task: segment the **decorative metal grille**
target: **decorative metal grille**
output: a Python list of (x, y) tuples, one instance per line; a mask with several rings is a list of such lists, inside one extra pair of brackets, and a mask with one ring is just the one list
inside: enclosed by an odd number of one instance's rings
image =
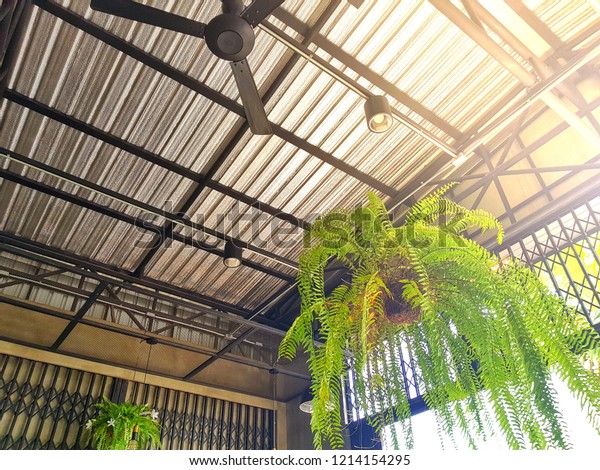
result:
[[(110, 377), (0, 354), (0, 449), (79, 449), (83, 424), (96, 413), (94, 403), (98, 403), (104, 395), (109, 397), (117, 380)], [(164, 449), (274, 449), (273, 411), (185, 392), (139, 383), (131, 382), (125, 397), (131, 403), (147, 403), (158, 411), (162, 429), (161, 440)]]
[(591, 324), (600, 324), (600, 197), (597, 197), (574, 210), (570, 211), (551, 223), (544, 226), (530, 235), (514, 243), (500, 253), (500, 257), (512, 256), (526, 262), (547, 286), (558, 293), (568, 304), (587, 317)]
[(162, 429), (161, 440), (164, 448), (173, 449), (202, 449), (206, 450), (235, 449), (255, 449), (262, 450), (274, 448), (273, 427), (274, 416), (273, 411), (241, 404), (140, 383), (133, 383), (128, 399), (134, 403), (146, 403), (158, 411)]
[(95, 410), (93, 404), (109, 393), (114, 379), (104, 376), (0, 354), (0, 449), (80, 449), (79, 443), (82, 431), (82, 424), (94, 416)]

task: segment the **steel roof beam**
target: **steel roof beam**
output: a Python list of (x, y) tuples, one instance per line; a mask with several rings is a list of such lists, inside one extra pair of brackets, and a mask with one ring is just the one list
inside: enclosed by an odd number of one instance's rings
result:
[[(96, 303), (115, 308), (122, 311), (135, 323), (139, 330), (156, 334), (164, 332), (177, 326), (215, 336), (223, 337), (230, 334), (230, 330), (219, 329), (194, 320), (200, 316), (207, 315), (203, 313), (195, 314), (188, 317), (182, 317), (156, 310), (155, 305), (151, 308), (134, 304), (121, 299), (111, 293), (111, 289), (107, 282), (106, 295), (102, 294), (96, 298)], [(87, 299), (91, 293), (79, 287), (74, 287), (69, 284), (64, 284), (58, 281), (53, 281), (46, 279), (38, 279), (28, 278), (28, 273), (11, 268), (2, 268), (7, 270), (11, 279), (15, 279), (19, 282), (66, 294), (73, 297)], [(170, 324), (153, 331), (150, 327), (146, 328), (136, 317), (136, 315), (151, 320), (156, 320)], [(82, 280), (87, 280), (86, 275), (78, 273)], [(26, 300), (32, 301), (27, 295)]]
[[(577, 52), (569, 62), (547, 79), (533, 86), (528, 93), (502, 114), (478, 129), (472, 132), (468, 141), (461, 145), (461, 150), (466, 154), (471, 153), (476, 147), (494, 136), (518, 115), (536, 103), (540, 96), (559, 84), (598, 56), (600, 52), (600, 42), (596, 41), (590, 48)], [(442, 181), (462, 181), (472, 178), (468, 176), (455, 176), (442, 180), (436, 180), (439, 176), (450, 169), (451, 159), (442, 153), (435, 162), (410, 184), (400, 192), (389, 203), (390, 210), (394, 210), (402, 204), (406, 204), (418, 191), (436, 181), (438, 185)]]
[(527, 23), (551, 48), (555, 50), (559, 49), (563, 44), (559, 37), (542, 21), (520, 0), (505, 0), (505, 3)]
[[(535, 215), (519, 221), (506, 229), (504, 238), (503, 245), (509, 245), (523, 236), (536, 230), (540, 225), (544, 225), (553, 221), (554, 214), (562, 210), (567, 210), (572, 207), (585, 203), (598, 194), (600, 190), (600, 179), (595, 179), (598, 181), (590, 181), (589, 184), (579, 185), (562, 195), (554, 198), (551, 205), (547, 205), (543, 209), (536, 211)], [(530, 197), (513, 207), (513, 211), (517, 212), (537, 198), (543, 196), (545, 192), (541, 192)], [(563, 184), (574, 175), (574, 171), (546, 186), (547, 192)], [(493, 237), (488, 240), (483, 242), (491, 250), (498, 250), (498, 245)], [(600, 154), (591, 160), (595, 163), (600, 163)]]
[[(127, 152), (149, 162), (198, 183), (204, 181), (204, 176), (190, 169), (140, 147), (55, 109), (13, 90), (5, 90), (4, 98), (72, 128)], [(206, 186), (225, 195), (294, 225), (303, 228), (308, 224), (294, 216), (217, 182), (210, 180), (205, 180)]]
[(101, 282), (87, 298), (82, 306), (75, 314), (50, 348), (52, 350), (56, 351), (68, 337), (72, 331), (97, 300), (107, 287), (109, 285), (105, 282)]
[[(0, 155), (24, 165), (86, 189), (149, 214), (163, 218), (175, 225), (186, 227), (209, 235), (217, 239), (225, 241), (232, 241), (235, 245), (249, 250), (263, 257), (270, 259), (288, 267), (296, 269), (298, 263), (236, 238), (228, 236), (216, 230), (209, 228), (202, 224), (194, 222), (185, 217), (180, 213), (185, 211), (181, 209), (175, 213), (167, 212), (156, 207), (104, 187), (48, 165), (4, 148), (0, 146)], [(178, 237), (172, 232), (166, 233), (164, 225), (160, 234), (163, 239)], [(280, 275), (285, 274), (270, 269), (267, 274)], [(291, 279), (290, 276), (285, 275), (284, 280)], [(209, 251), (214, 253), (215, 246)]]
[[(282, 30), (269, 23), (265, 22), (258, 27), (297, 53), (334, 79), (359, 96), (366, 99), (375, 95), (372, 92), (358, 82), (352, 79), (332, 66), (326, 61), (304, 46)], [(391, 112), (395, 119), (426, 140), (444, 152), (453, 157), (456, 157), (458, 153), (454, 148), (402, 112), (392, 107)], [(390, 195), (386, 190), (384, 194)]]
[[(30, 310), (49, 316), (69, 321), (73, 320), (73, 316), (56, 310), (5, 296), (0, 293), (0, 303), (3, 303)], [(146, 339), (150, 336), (148, 333), (140, 332), (112, 325), (91, 320), (84, 318), (79, 318), (77, 323), (135, 338)], [(216, 352), (204, 348), (188, 345), (180, 342), (172, 341), (159, 335), (156, 339), (161, 344), (179, 349), (207, 355), (214, 356)], [(239, 357), (231, 356), (227, 356), (222, 359), (240, 364), (269, 371), (272, 369), (272, 365), (256, 362)], [(310, 380), (309, 376), (281, 368), (276, 370), (281, 374), (292, 377), (306, 380)], [(51, 350), (42, 346), (30, 344), (29, 345), (38, 349)], [(13, 338), (0, 337), (2, 339), (11, 342), (15, 342)], [(64, 355), (61, 351), (53, 351)]]
[(0, 231), (0, 250), (50, 266), (100, 281), (106, 280), (110, 285), (117, 286), (129, 291), (138, 293), (151, 298), (155, 298), (196, 311), (228, 320), (245, 326), (256, 327), (260, 330), (282, 337), (286, 331), (270, 326), (275, 323), (261, 316), (258, 321), (248, 320), (244, 317), (252, 315), (252, 311), (206, 297), (195, 292), (173, 286), (167, 283), (146, 277), (136, 278), (126, 271), (55, 248), (9, 233)]
[[(445, 0), (429, 0), (429, 2), (491, 56), (504, 68), (520, 81), (525, 87), (530, 88), (538, 82), (536, 75), (526, 69), (482, 29), (474, 23), (455, 6)], [(594, 145), (600, 147), (600, 136), (576, 115), (569, 108), (562, 100), (551, 91), (540, 96), (540, 98), (547, 105)], [(549, 77), (549, 72), (544, 75)], [(520, 47), (516, 46), (517, 52)]]
[[(530, 144), (527, 148), (520, 151), (503, 163), (495, 168), (495, 172), (503, 171), (513, 166), (523, 159), (531, 153), (549, 142), (550, 140), (566, 130), (569, 126), (567, 122), (562, 122), (534, 142)], [(485, 175), (466, 175), (462, 177), (451, 178), (448, 180), (457, 181), (465, 181), (471, 179), (476, 179), (480, 180), (461, 193), (457, 195), (457, 199), (463, 199), (480, 187), (489, 179), (494, 175), (489, 173)], [(585, 110), (578, 111), (582, 115), (598, 106), (594, 102)], [(445, 180), (438, 180), (439, 183)]]
[(27, 273), (27, 279), (20, 279), (7, 282), (0, 284), (0, 289), (3, 289), (25, 283), (29, 281), (40, 281), (45, 278), (55, 276), (63, 273), (66, 271), (63, 269), (59, 269), (55, 270), (49, 271), (42, 273), (38, 273), (34, 275)]
[[(69, 193), (40, 182), (25, 177), (7, 170), (0, 170), (0, 177), (13, 182), (60, 199), (70, 203), (115, 219), (144, 230), (158, 234), (160, 237), (163, 233), (163, 227), (137, 217), (134, 217), (111, 208)], [(171, 234), (173, 240), (216, 255), (222, 257), (224, 256), (224, 251), (213, 246), (176, 232)], [(286, 274), (266, 267), (258, 263), (246, 259), (242, 259), (242, 264), (255, 270), (290, 282), (293, 278)]]

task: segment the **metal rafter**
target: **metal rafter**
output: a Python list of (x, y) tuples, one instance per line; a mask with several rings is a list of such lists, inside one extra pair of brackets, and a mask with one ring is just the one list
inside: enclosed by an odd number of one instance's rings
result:
[[(216, 91), (199, 81), (182, 72), (174, 67), (93, 23), (85, 18), (80, 16), (50, 0), (34, 0), (35, 4), (42, 9), (111, 46), (182, 85), (200, 94), (241, 117), (245, 118), (243, 107), (234, 100)], [(327, 152), (315, 145), (274, 123), (270, 123), (274, 135), (367, 185), (385, 194), (390, 195), (395, 193), (395, 189), (387, 185)]]
[[(49, 308), (0, 295), (0, 303), (3, 303), (30, 310), (49, 316), (69, 321), (73, 319), (72, 315), (60, 312)], [(102, 323), (85, 318), (79, 318), (76, 323), (93, 327), (101, 330), (108, 331), (131, 337), (142, 339), (148, 339), (148, 333), (140, 332), (110, 324)], [(157, 337), (159, 344), (163, 344), (174, 348), (203, 354), (211, 356), (217, 353), (208, 349), (193, 346), (161, 337)], [(257, 362), (234, 356), (225, 356), (225, 360), (268, 371), (272, 369), (272, 365)], [(311, 380), (306, 375), (280, 368), (277, 372), (283, 375), (306, 380)], [(36, 344), (27, 344), (30, 346), (39, 349), (50, 350), (53, 352), (57, 352)], [(11, 342), (20, 343), (10, 338), (0, 337), (0, 339)], [(59, 351), (59, 353), (64, 354), (63, 352)]]
[(492, 163), (490, 154), (483, 144), (476, 149), (476, 153), (480, 155), (485, 163), (491, 174), (493, 175), (492, 180), (497, 190), (505, 210), (505, 211), (512, 223), (516, 223), (516, 218), (513, 212), (507, 196), (503, 186), (500, 181), (498, 175), (495, 171), (494, 165)]
[[(67, 192), (7, 170), (0, 170), (0, 177), (4, 179), (52, 196), (78, 206), (101, 214), (107, 216), (143, 230), (155, 233), (160, 236), (163, 231), (163, 227), (154, 223), (127, 214)], [(216, 255), (222, 257), (224, 253), (221, 249), (177, 232), (171, 234), (173, 240), (177, 241), (184, 244)], [(289, 281), (293, 278), (287, 274), (266, 267), (253, 261), (246, 259), (242, 259), (242, 264), (253, 269), (284, 280)]]
[[(454, 180), (459, 181), (463, 181), (477, 179), (478, 181), (466, 190), (456, 196), (459, 199), (463, 199), (469, 195), (475, 190), (482, 186), (488, 179), (493, 179), (494, 175), (501, 174), (506, 171), (511, 167), (530, 156), (535, 151), (539, 149), (568, 128), (568, 123), (563, 122), (543, 136), (525, 148), (516, 153), (516, 154), (502, 164), (496, 166), (493, 172), (485, 174), (461, 177)], [(590, 160), (589, 164), (594, 164)]]
[[(229, 330), (216, 328), (210, 325), (194, 321), (198, 317), (206, 315), (205, 313), (196, 314), (186, 317), (180, 316), (163, 312), (156, 309), (156, 299), (154, 299), (152, 308), (144, 307), (121, 299), (115, 295), (109, 284), (104, 292), (109, 295), (100, 294), (96, 299), (96, 303), (122, 311), (132, 320), (140, 331), (157, 334), (179, 326), (184, 328), (222, 337), (229, 335)], [(27, 273), (11, 268), (6, 268), (11, 278), (32, 286), (36, 286), (72, 296), (76, 300), (81, 298), (86, 299), (90, 296), (90, 292), (83, 289), (83, 284), (89, 280), (84, 274), (80, 274), (80, 285), (76, 287), (56, 281), (45, 279), (36, 280), (27, 277)], [(152, 330), (150, 323), (155, 320), (170, 324), (157, 330)], [(149, 321), (147, 327), (137, 319), (137, 315)], [(26, 300), (31, 300), (29, 295), (25, 295)], [(114, 317), (111, 322), (118, 323)], [(70, 309), (75, 311), (75, 305)]]
[[(25, 273), (28, 277), (17, 280), (7, 282), (0, 285), (0, 289), (11, 287), (21, 284), (25, 283), (29, 280), (37, 281), (50, 277), (64, 273), (66, 271), (63, 269), (56, 269), (58, 270), (53, 270), (41, 273), (37, 273), (33, 276), (28, 273)], [(6, 267), (1, 269), (6, 270)]]
[[(547, 143), (553, 138), (557, 136), (568, 128), (568, 123), (562, 122), (552, 129), (547, 133), (528, 146), (528, 148), (517, 153), (503, 163), (496, 166), (495, 171), (500, 172), (507, 170), (523, 159), (529, 154)], [(426, 183), (428, 185), (442, 185), (451, 182), (461, 182), (471, 180), (479, 180), (467, 190), (463, 191), (458, 197), (463, 199), (485, 184), (493, 175), (486, 173), (471, 173), (461, 176), (454, 176), (444, 179), (432, 180)], [(583, 115), (594, 110), (600, 103), (600, 98), (589, 104), (588, 109), (580, 110), (578, 114)], [(527, 120), (530, 122), (545, 112), (545, 110), (541, 110)], [(492, 155), (496, 150), (491, 150)]]
[[(526, 87), (529, 88), (538, 82), (536, 75), (525, 68), (505, 50), (480, 27), (466, 16), (456, 7), (451, 3), (444, 0), (429, 0), (430, 3), (482, 48)], [(539, 98), (558, 114), (576, 130), (593, 144), (600, 146), (600, 136), (567, 107), (568, 106), (550, 90)], [(512, 40), (512, 36), (507, 38), (517, 51), (526, 55), (523, 59), (528, 59), (539, 68), (542, 76), (546, 78), (550, 75), (549, 68), (532, 54), (517, 40)], [(505, 32), (496, 30), (500, 35)], [(491, 22), (495, 26), (495, 22)]]
[[(517, 240), (530, 233), (540, 226), (550, 222), (555, 219), (555, 214), (567, 206), (574, 207), (587, 201), (600, 191), (600, 179), (595, 181), (591, 180), (586, 184), (575, 187), (567, 193), (553, 199), (552, 204), (545, 207), (526, 219), (523, 219), (512, 225), (506, 230), (503, 244), (508, 245), (513, 244)], [(565, 184), (575, 173), (571, 172), (561, 178), (546, 186), (546, 191), (550, 191)], [(531, 203), (536, 199), (544, 194), (544, 192), (533, 195), (520, 203), (512, 207), (514, 212), (517, 212)], [(491, 238), (482, 243), (491, 250), (498, 250), (498, 245), (495, 239)], [(591, 160), (594, 162), (600, 162), (600, 154)]]
[[(235, 148), (251, 128), (246, 120), (223, 150), (212, 162), (210, 166), (191, 193), (180, 206), (176, 212), (187, 212), (198, 199), (206, 186), (208, 181), (213, 179), (221, 167), (231, 155)], [(291, 72), (299, 59), (299, 56), (295, 55), (287, 60), (281, 71), (267, 90), (262, 98), (263, 103), (267, 104), (277, 91)], [(134, 272), (139, 275), (143, 273), (145, 269), (159, 250), (165, 240), (171, 236), (175, 225), (170, 221), (165, 227), (163, 235), (158, 239), (153, 240), (152, 247), (138, 265)], [(308, 45), (324, 24), (335, 11), (341, 0), (333, 0), (320, 16), (316, 23), (309, 31), (304, 39), (303, 44)], [(234, 245), (239, 246), (234, 240)]]
[(108, 285), (106, 282), (101, 282), (87, 298), (82, 306), (75, 314), (50, 348), (52, 350), (57, 350), (67, 338), (75, 327), (93, 305), (100, 295), (101, 295)]
[(555, 50), (559, 49), (563, 44), (559, 37), (543, 22), (530, 10), (523, 4), (521, 0), (505, 0), (505, 3), (516, 13), (549, 45)]
[[(5, 90), (4, 98), (72, 128), (129, 153), (160, 167), (196, 182), (204, 182), (203, 175), (154, 153), (64, 113), (13, 90)], [(207, 187), (287, 222), (300, 227), (304, 227), (306, 223), (294, 216), (215, 181), (211, 180), (204, 180)]]
[[(330, 65), (328, 62), (316, 55), (309, 49), (300, 43), (283, 31), (270, 23), (266, 22), (258, 26), (264, 31), (294, 51), (326, 73), (334, 79), (361, 97), (367, 99), (375, 95), (367, 89), (367, 88)], [(405, 126), (444, 152), (453, 157), (456, 157), (458, 153), (454, 148), (402, 112), (392, 107), (391, 112), (394, 117)], [(389, 192), (383, 191), (384, 194), (391, 195)]]
[(246, 327), (255, 327), (260, 330), (281, 337), (285, 336), (285, 330), (275, 327), (276, 322), (262, 316), (252, 320), (248, 320), (255, 312), (209, 298), (203, 296), (198, 293), (175, 287), (167, 283), (148, 278), (136, 278), (126, 271), (55, 248), (51, 248), (37, 242), (5, 232), (0, 232), (0, 249), (18, 256), (50, 266), (61, 269), (99, 281), (106, 281), (110, 284), (147, 297), (154, 298), (201, 313), (225, 319)]
[[(216, 353), (216, 355), (208, 359), (188, 373), (185, 377), (185, 379), (190, 379), (195, 376), (229, 352), (236, 346), (244, 341), (250, 336), (258, 330), (254, 327), (251, 327), (233, 339)], [(270, 308), (285, 298), (291, 291), (295, 290), (296, 285), (294, 284), (282, 289), (265, 302), (250, 316), (246, 318), (250, 320), (263, 314), (269, 311)], [(242, 327), (241, 326), (229, 335), (231, 336), (235, 335)]]
[[(494, 136), (516, 117), (531, 107), (539, 98), (597, 57), (600, 53), (600, 41), (596, 41), (590, 48), (575, 53), (569, 62), (562, 67), (550, 77), (531, 87), (527, 94), (511, 105), (508, 109), (498, 116), (500, 109), (492, 115), (492, 120), (481, 125), (478, 129), (472, 128), (469, 132), (469, 138), (462, 143), (459, 147), (464, 154), (472, 153), (475, 148)], [(442, 184), (446, 182), (461, 181), (472, 179), (468, 176), (453, 175), (450, 179), (438, 180), (440, 176), (451, 169), (451, 159), (442, 153), (437, 158), (421, 175), (408, 185), (387, 204), (391, 211), (403, 204), (410, 204), (416, 192), (429, 185)], [(481, 185), (474, 189), (478, 189)]]
[[(221, 317), (251, 326), (255, 326), (254, 322), (247, 323), (243, 318), (253, 312), (238, 306), (224, 302), (157, 280), (145, 277), (139, 278), (124, 270), (93, 260), (89, 259), (6, 232), (0, 230), (0, 249), (51, 266), (86, 276), (99, 281), (106, 280), (112, 285), (117, 286), (142, 294), (151, 298), (157, 298), (205, 313)], [(283, 331), (264, 325), (272, 333), (283, 335)]]
[[(27, 167), (33, 168), (41, 172), (107, 197), (117, 202), (122, 203), (148, 214), (166, 219), (174, 225), (190, 228), (195, 231), (206, 234), (219, 240), (230, 241), (241, 247), (291, 268), (296, 268), (298, 263), (268, 251), (244, 241), (227, 235), (204, 225), (190, 220), (181, 214), (181, 210), (172, 213), (135, 199), (71, 174), (4, 148), (0, 147), (0, 155), (17, 162)], [(175, 238), (180, 236), (171, 232), (169, 238)], [(216, 247), (212, 247), (209, 251), (214, 253)], [(161, 236), (164, 232), (164, 227), (157, 226), (162, 229)], [(270, 270), (275, 276), (276, 271)]]

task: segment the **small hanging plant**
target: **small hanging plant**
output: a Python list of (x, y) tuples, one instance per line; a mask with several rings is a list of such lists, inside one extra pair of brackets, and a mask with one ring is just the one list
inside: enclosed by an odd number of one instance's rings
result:
[[(306, 233), (305, 248), (299, 262), (298, 283), (302, 309), (280, 345), (279, 356), (291, 360), (301, 348), (309, 355), (308, 364), (312, 378), (314, 447), (319, 448), (328, 440), (333, 448), (343, 447), (340, 403), (344, 378), (351, 375), (355, 399), (377, 431), (389, 424), (399, 421), (405, 447), (413, 443), (407, 383), (414, 379), (404, 363), (410, 362), (425, 402), (435, 413), (441, 435), (463, 434), (474, 448), (478, 439), (490, 435), (488, 422), (494, 419), (511, 448), (568, 448), (564, 421), (558, 409), (550, 374), (556, 372), (579, 400), (593, 426), (600, 432), (600, 379), (583, 365), (578, 355), (600, 339), (583, 317), (569, 310), (561, 299), (550, 293), (529, 269), (514, 260), (502, 263), (480, 245), (462, 235), (467, 229), (496, 230), (499, 244), (503, 238), (500, 223), (488, 212), (466, 209), (443, 197), (446, 187), (417, 203), (408, 213), (403, 226), (393, 227), (382, 200), (370, 193), (368, 206), (351, 211), (335, 211), (318, 219)], [(325, 268), (334, 259), (349, 269), (349, 276), (328, 295), (325, 289)], [(398, 449), (401, 440), (392, 426), (392, 442)], [(312, 326), (317, 323), (316, 337)]]
[(86, 422), (82, 440), (83, 448), (91, 442), (93, 447), (99, 450), (136, 450), (157, 449), (161, 448), (160, 437), (160, 426), (158, 422), (158, 412), (145, 405), (134, 405), (130, 403), (114, 403), (105, 397), (102, 402), (95, 405), (99, 412), (97, 417)]

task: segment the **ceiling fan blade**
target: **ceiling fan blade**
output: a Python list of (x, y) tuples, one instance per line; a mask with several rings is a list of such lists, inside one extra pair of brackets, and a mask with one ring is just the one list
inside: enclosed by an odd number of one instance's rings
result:
[(253, 27), (254, 27), (267, 17), (278, 7), (282, 4), (284, 0), (254, 0), (242, 13), (242, 17)]
[(132, 0), (91, 0), (90, 6), (94, 10), (113, 15), (175, 31), (192, 36), (203, 38), (204, 34), (205, 24), (171, 13), (162, 10), (138, 3)]
[(246, 60), (236, 61), (238, 62), (230, 62), (239, 91), (250, 128), (254, 134), (261, 135), (267, 135), (272, 134), (272, 130), (254, 80), (252, 73)]

